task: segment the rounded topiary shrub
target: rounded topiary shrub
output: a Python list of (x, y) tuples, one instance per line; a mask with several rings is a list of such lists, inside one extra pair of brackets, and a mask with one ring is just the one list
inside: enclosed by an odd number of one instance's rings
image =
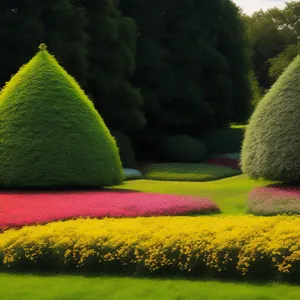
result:
[(123, 179), (123, 172), (120, 159), (115, 141), (98, 113), (91, 102), (76, 82), (57, 62), (47, 51), (45, 47), (41, 47), (35, 57), (19, 70), (6, 85), (0, 94), (0, 187), (18, 188), (31, 187), (41, 188), (46, 187), (99, 187), (113, 185), (121, 183)]
[(119, 130), (111, 130), (112, 135), (115, 139), (116, 140), (119, 151), (120, 157), (122, 162), (123, 168), (135, 169), (138, 167), (137, 166), (134, 149), (133, 149), (131, 140), (128, 135), (123, 132)]
[(200, 141), (192, 137), (185, 135), (175, 135), (177, 136), (172, 136), (163, 141), (160, 147), (161, 156), (165, 161), (182, 162), (189, 163), (198, 162), (202, 161), (206, 155), (206, 149), (204, 144)]
[(219, 129), (209, 130), (203, 133), (200, 138), (203, 142), (207, 148), (208, 153), (215, 154), (240, 153), (244, 136), (245, 128), (241, 127), (242, 128), (235, 128)]
[(259, 103), (251, 118), (246, 130), (244, 142), (243, 142), (241, 163), (243, 172), (254, 178), (262, 178), (277, 181), (300, 182), (300, 136), (299, 132), (300, 124), (300, 56), (298, 56), (279, 78), (266, 95)]

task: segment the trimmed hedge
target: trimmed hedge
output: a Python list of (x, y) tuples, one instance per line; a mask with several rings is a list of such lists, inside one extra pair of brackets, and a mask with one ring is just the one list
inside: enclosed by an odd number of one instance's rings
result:
[(279, 78), (266, 95), (259, 103), (251, 118), (246, 130), (245, 139), (243, 144), (241, 161), (243, 172), (255, 179), (260, 178), (273, 181), (300, 182), (300, 154), (299, 156), (300, 144), (299, 130), (300, 122), (300, 56), (298, 56)]
[(164, 140), (160, 146), (160, 150), (161, 156), (165, 161), (178, 162), (190, 163), (201, 162), (205, 158), (206, 154), (206, 148), (204, 144), (200, 141), (194, 138), (187, 135), (175, 135), (168, 138)]
[(123, 179), (122, 167), (115, 141), (98, 113), (91, 102), (77, 83), (58, 63), (47, 51), (44, 45), (37, 54), (12, 77), (0, 94), (0, 187), (18, 188), (71, 187), (99, 187), (120, 184)]
[(19, 230), (7, 230), (0, 234), (0, 269), (53, 269), (57, 271), (66, 269), (104, 271), (113, 272), (117, 270), (126, 270), (132, 273), (143, 273), (168, 270), (175, 272), (187, 272), (197, 275), (224, 273), (227, 277), (246, 275), (257, 277), (262, 275), (266, 280), (275, 275), (279, 278), (286, 274), (299, 279), (300, 273), (300, 219), (296, 217), (285, 217), (223, 216), (208, 217), (204, 216), (200, 218), (188, 217), (158, 217), (152, 218), (88, 220), (83, 219), (53, 223), (42, 226), (25, 227)]
[(203, 133), (200, 137), (206, 147), (209, 154), (218, 154), (237, 153), (241, 152), (245, 129), (245, 127), (235, 127), (237, 128), (218, 129), (210, 130)]
[(216, 180), (241, 174), (240, 170), (235, 169), (219, 165), (211, 164), (198, 164), (176, 163), (161, 163), (157, 164), (153, 164), (147, 165), (142, 167), (142, 171), (146, 179), (154, 180), (175, 181), (199, 181), (199, 182)]
[(136, 169), (137, 167), (136, 159), (135, 154), (130, 137), (125, 133), (119, 130), (111, 130), (112, 135), (115, 139), (118, 147), (121, 160), (123, 168)]

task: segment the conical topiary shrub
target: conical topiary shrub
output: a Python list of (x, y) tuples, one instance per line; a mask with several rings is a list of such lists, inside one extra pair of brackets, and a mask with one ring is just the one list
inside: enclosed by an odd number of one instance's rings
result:
[(45, 46), (40, 46), (40, 50), (30, 62), (22, 67), (17, 74), (13, 76), (0, 93), (0, 187), (36, 187), (40, 188), (47, 187), (102, 187), (121, 183), (123, 177), (121, 163), (115, 141), (101, 118), (91, 102), (76, 82), (57, 62), (47, 51)]
[(267, 94), (258, 105), (247, 126), (242, 149), (242, 171), (253, 178), (262, 178), (275, 181), (300, 182), (300, 56), (298, 56), (280, 77)]

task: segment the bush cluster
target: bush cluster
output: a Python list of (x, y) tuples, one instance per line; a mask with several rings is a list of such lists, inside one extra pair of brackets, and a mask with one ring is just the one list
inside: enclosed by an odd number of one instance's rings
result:
[(51, 268), (55, 267), (60, 269), (72, 267), (78, 270), (104, 270), (113, 271), (108, 267), (116, 267), (121, 270), (131, 265), (132, 272), (151, 272), (168, 269), (181, 272), (188, 272), (200, 275), (212, 271), (219, 273), (225, 273), (231, 276), (260, 274), (267, 277), (271, 274), (281, 275), (285, 274), (300, 275), (300, 219), (296, 217), (277, 217), (225, 216), (196, 218), (190, 217), (165, 217), (129, 219), (105, 219), (101, 220), (91, 219), (85, 220), (81, 219), (64, 222), (51, 223), (43, 226), (25, 227), (19, 230), (10, 229), (0, 234), (0, 268)]

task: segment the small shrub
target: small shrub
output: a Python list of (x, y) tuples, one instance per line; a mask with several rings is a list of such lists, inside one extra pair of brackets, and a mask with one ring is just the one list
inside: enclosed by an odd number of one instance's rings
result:
[(199, 163), (200, 164), (174, 163), (161, 163), (157, 164), (152, 164), (144, 166), (142, 169), (143, 174), (146, 179), (156, 180), (175, 181), (209, 181), (234, 176), (241, 174), (240, 170), (238, 170), (223, 166), (219, 165)]
[(244, 135), (245, 127), (234, 127), (236, 128), (219, 129), (209, 130), (202, 134), (200, 138), (206, 146), (208, 153), (213, 154), (239, 153), (241, 150)]
[(139, 170), (133, 169), (125, 168), (123, 169), (124, 175), (124, 180), (130, 180), (143, 179), (143, 175)]
[(123, 168), (137, 169), (137, 166), (134, 149), (133, 149), (131, 140), (129, 136), (123, 132), (118, 130), (111, 130), (112, 135), (115, 139), (118, 147), (121, 160)]
[(174, 162), (182, 162), (189, 163), (200, 162), (205, 158), (206, 154), (206, 148), (204, 144), (200, 141), (192, 137), (185, 135), (175, 135), (177, 136), (172, 136), (163, 141), (160, 147), (161, 156), (164, 160)]

